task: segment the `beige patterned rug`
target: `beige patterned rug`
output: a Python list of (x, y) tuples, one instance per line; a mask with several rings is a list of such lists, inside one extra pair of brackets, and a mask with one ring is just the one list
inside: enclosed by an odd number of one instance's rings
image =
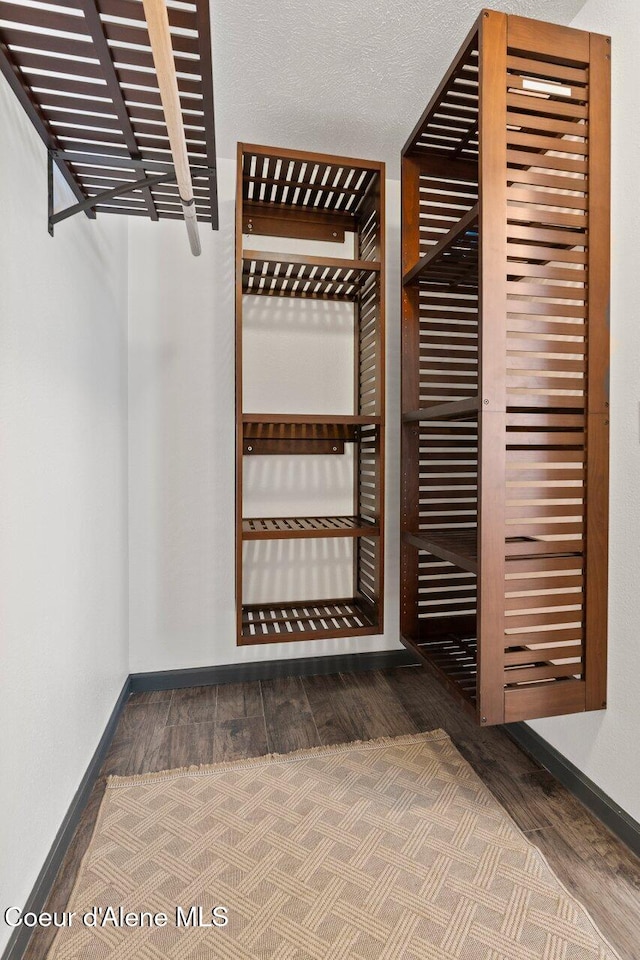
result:
[[(110, 779), (93, 837), (70, 899), (71, 926), (59, 930), (49, 955), (50, 960), (371, 960), (613, 960), (617, 957), (578, 902), (568, 894), (538, 851), (525, 838), (442, 731), (362, 743), (353, 743), (279, 756), (129, 778)], [(199, 921), (198, 906), (207, 927), (176, 925)]]

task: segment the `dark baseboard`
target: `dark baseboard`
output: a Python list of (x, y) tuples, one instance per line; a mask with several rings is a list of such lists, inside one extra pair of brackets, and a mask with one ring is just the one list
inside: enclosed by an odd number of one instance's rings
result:
[(416, 660), (407, 649), (278, 660), (230, 664), (216, 667), (206, 667), (130, 674), (131, 692), (143, 692), (193, 686), (272, 679), (289, 676), (307, 676), (380, 669), (417, 664)]
[[(130, 678), (127, 678), (111, 714), (98, 745), (70, 805), (32, 890), (24, 906), (24, 912), (31, 911), (38, 913), (43, 910), (56, 876), (64, 858), (105, 758), (114, 735), (119, 718), (130, 692)], [(2, 960), (19, 960), (24, 955), (33, 930), (22, 925), (14, 929), (2, 954)]]
[(523, 722), (505, 725), (505, 732), (523, 749), (546, 769), (578, 799), (613, 833), (636, 854), (640, 856), (640, 825), (583, 773), (544, 739)]

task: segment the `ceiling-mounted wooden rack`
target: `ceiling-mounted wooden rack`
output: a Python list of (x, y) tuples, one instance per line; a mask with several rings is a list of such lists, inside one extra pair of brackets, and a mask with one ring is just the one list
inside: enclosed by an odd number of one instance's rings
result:
[[(49, 151), (50, 163), (57, 166), (79, 203), (69, 210), (95, 217), (97, 212), (147, 217), (153, 219), (184, 219), (186, 199), (198, 219), (217, 229), (218, 217), (209, 2), (200, 0), (161, 9), (168, 23), (164, 52), (159, 60), (158, 41), (151, 42), (142, 0), (68, 0), (18, 3), (0, 0), (0, 68)], [(50, 195), (50, 228), (71, 213), (54, 212)], [(163, 107), (163, 91), (174, 83), (174, 110), (165, 94)]]

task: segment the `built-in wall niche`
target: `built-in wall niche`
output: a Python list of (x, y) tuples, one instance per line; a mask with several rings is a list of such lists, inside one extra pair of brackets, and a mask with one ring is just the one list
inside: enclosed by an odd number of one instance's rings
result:
[(236, 588), (239, 644), (376, 634), (383, 630), (384, 388), (384, 166), (379, 163), (240, 144), (238, 154), (236, 242), (237, 538)]

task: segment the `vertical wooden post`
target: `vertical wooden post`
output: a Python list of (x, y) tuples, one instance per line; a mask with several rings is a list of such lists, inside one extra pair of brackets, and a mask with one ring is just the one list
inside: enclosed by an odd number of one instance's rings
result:
[(479, 302), (480, 329), (478, 442), (479, 456), (478, 578), (478, 718), (481, 724), (501, 723), (504, 717), (504, 628), (506, 419), (506, 236), (507, 208), (506, 129), (507, 121), (506, 96), (507, 15), (492, 11), (482, 11), (479, 33), (479, 220), (480, 242)]
[(235, 303), (235, 386), (236, 408), (236, 571), (235, 579), (237, 636), (238, 641), (242, 637), (243, 559), (242, 521), (243, 513), (243, 448), (244, 432), (243, 428), (242, 333), (243, 326), (242, 321), (243, 299), (242, 287), (243, 253), (243, 162), (244, 144), (238, 143), (237, 151), (235, 241), (235, 258), (236, 262), (235, 283), (236, 298)]
[(377, 402), (376, 413), (382, 418), (377, 430), (377, 486), (379, 529), (378, 548), (379, 629), (382, 634), (384, 627), (385, 543), (385, 524), (381, 521), (385, 514), (385, 477), (386, 439), (385, 434), (386, 412), (386, 316), (385, 312), (386, 290), (386, 166), (382, 164), (379, 178), (377, 200), (379, 214), (379, 234), (377, 248), (377, 254), (380, 264), (380, 272), (377, 280), (378, 292), (377, 354), (378, 358), (377, 375)]
[(586, 710), (606, 707), (607, 670), (608, 526), (609, 424), (609, 298), (610, 266), (610, 131), (611, 47), (610, 38), (595, 34), (590, 36), (588, 141), (589, 145), (588, 164), (589, 215), (588, 236), (587, 368), (586, 535), (585, 669), (586, 691)]
[[(402, 395), (401, 409), (403, 413), (414, 411), (420, 407), (419, 362), (419, 291), (416, 284), (402, 289), (402, 338), (401, 361)], [(418, 527), (419, 507), (419, 422), (401, 423), (401, 461), (402, 467), (401, 486), (401, 533), (415, 533)], [(402, 161), (402, 275), (415, 265), (420, 255), (419, 230), (419, 191), (420, 165), (417, 159), (405, 156)], [(401, 606), (401, 632), (403, 636), (417, 641), (419, 637), (418, 606), (418, 550), (401, 542), (400, 588)]]

